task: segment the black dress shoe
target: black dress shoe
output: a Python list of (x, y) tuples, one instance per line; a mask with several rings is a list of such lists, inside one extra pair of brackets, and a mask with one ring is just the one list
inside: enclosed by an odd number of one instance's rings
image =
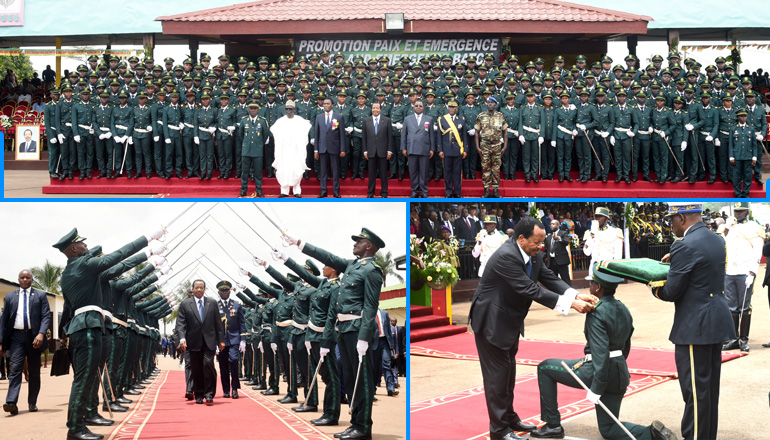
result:
[(221, 172), (217, 178), (219, 180), (223, 179), (224, 177), (224, 176)]
[(265, 391), (263, 391), (260, 393), (267, 396), (271, 395), (275, 395), (279, 394), (277, 390), (271, 388)]
[(287, 395), (280, 399), (278, 399), (278, 402), (283, 404), (292, 403), (297, 403), (297, 398), (289, 395), (287, 393)]
[(67, 440), (102, 440), (103, 436), (91, 433), (90, 431), (85, 430), (77, 432), (68, 431), (67, 436)]
[(102, 411), (105, 412), (111, 411), (114, 412), (126, 412), (129, 408), (124, 406), (117, 404), (119, 403), (113, 402), (109, 403), (109, 407), (106, 402), (102, 405)]
[(357, 430), (358, 429), (353, 429), (346, 434), (342, 434), (339, 438), (342, 440), (362, 440), (371, 439), (371, 434), (366, 434)]
[(16, 404), (14, 403), (5, 403), (3, 406), (3, 410), (6, 412), (11, 413), (9, 414), (14, 415), (18, 414), (18, 408)]
[(732, 350), (734, 350), (740, 348), (740, 344), (738, 338), (735, 339), (730, 341), (724, 344), (722, 348), (723, 351)]
[(573, 182), (573, 179), (569, 176), (567, 176), (566, 179), (566, 181), (571, 182)]
[(631, 180), (630, 178), (626, 178), (625, 180), (627, 184), (631, 184)]
[(185, 397), (187, 401), (193, 400), (194, 396), (193, 393), (185, 393)]
[(89, 426), (111, 426), (114, 422), (113, 420), (107, 419), (97, 414), (96, 416), (89, 418), (84, 418), (85, 424)]
[(319, 194), (318, 198), (325, 198), (327, 197), (327, 193), (325, 192), (323, 192)]
[(600, 177), (599, 175), (595, 175), (594, 177), (589, 180), (593, 181), (597, 181), (601, 178)]
[(142, 394), (138, 391), (133, 389), (128, 389), (124, 391), (125, 394), (132, 395), (140, 395)]
[(247, 194), (246, 191), (240, 191), (239, 196), (237, 196), (241, 198), (246, 197)]
[(303, 406), (301, 405), (299, 406), (290, 408), (295, 412), (317, 412), (317, 406), (313, 406), (307, 405)]
[(130, 388), (137, 390), (146, 388), (144, 386), (138, 383), (134, 385)]
[(200, 181), (204, 180), (205, 176), (204, 174), (200, 174), (199, 176), (199, 180), (202, 180)]
[(682, 181), (682, 178), (680, 177), (676, 177), (671, 180), (671, 183), (677, 183)]
[(354, 428), (351, 426), (347, 428), (347, 429), (340, 433), (336, 433), (333, 435), (335, 439), (336, 438), (341, 438), (341, 436), (346, 434), (353, 430)]
[(679, 438), (677, 436), (661, 422), (657, 420), (652, 422), (650, 427), (651, 431), (651, 436), (653, 440), (675, 440)]
[[(29, 407), (29, 411), (32, 412), (37, 412), (38, 410), (36, 404), (30, 404)], [(126, 409), (127, 411), (127, 408)]]
[(340, 403), (343, 404), (348, 405), (349, 403), (349, 401), (345, 395), (341, 396)]
[(78, 179), (82, 181), (83, 180), (85, 179), (85, 175), (82, 173), (80, 174)]
[(696, 183), (696, 179), (695, 178), (691, 178), (688, 180), (689, 184), (694, 184)]
[(766, 343), (761, 345), (763, 346), (761, 347), (770, 348), (770, 342)]
[(314, 419), (310, 420), (311, 423), (316, 426), (334, 426), (338, 425), (338, 422), (326, 417), (322, 417), (318, 419)]
[(258, 390), (266, 390), (267, 388), (265, 384), (256, 384), (258, 385), (254, 387), (251, 389)]
[(619, 183), (622, 179), (619, 177), (618, 176), (615, 180), (615, 183)]
[(213, 404), (213, 397), (205, 397), (206, 404)]
[(206, 180), (211, 180), (212, 176), (211, 172), (210, 174), (209, 172), (206, 176)]
[(556, 427), (550, 427), (546, 424), (540, 428), (530, 432), (530, 436), (533, 438), (547, 438), (560, 439), (564, 438), (564, 428), (560, 425)]
[(528, 432), (534, 431), (537, 427), (536, 425), (532, 424), (523, 423), (520, 419), (519, 421), (512, 425), (511, 424), (511, 428), (515, 430), (515, 431)]
[(373, 198), (374, 196), (374, 194), (369, 194), (368, 193), (367, 198)]
[(281, 194), (280, 193), (279, 198), (284, 198), (288, 197), (288, 194)]
[(502, 437), (502, 440), (526, 440), (526, 438), (524, 437), (519, 436), (519, 435), (512, 431)]
[(404, 177), (405, 176), (399, 176), (398, 179), (399, 181), (403, 181)]
[(335, 198), (339, 198), (341, 197), (339, 193), (338, 192), (334, 192), (336, 193), (333, 193), (333, 197)]
[(58, 181), (62, 181), (64, 180), (66, 176), (64, 174), (60, 174), (62, 175), (59, 175), (58, 179), (60, 180)]
[(715, 178), (709, 178), (707, 182), (708, 184), (712, 184), (715, 183)]
[(203, 397), (197, 397), (195, 398), (196, 404), (203, 404)]
[(262, 190), (258, 190), (257, 189), (256, 194), (258, 198), (262, 198), (263, 197), (263, 193)]
[(224, 393), (223, 396), (223, 398), (230, 398), (230, 393)]
[(525, 183), (530, 183), (531, 180), (529, 176), (525, 176)]
[(646, 181), (651, 181), (651, 180), (649, 176), (650, 175), (644, 174), (643, 176), (643, 180)]
[(302, 195), (300, 194), (294, 194), (294, 197), (297, 198), (302, 198)]
[(538, 183), (539, 181), (539, 180), (535, 175), (533, 178), (532, 176), (532, 180), (534, 183)]
[[(133, 401), (122, 396), (117, 399), (116, 400), (117, 403), (124, 404), (129, 404), (133, 402)], [(192, 393), (190, 393), (190, 396), (192, 396)]]
[(233, 390), (232, 393), (232, 399), (238, 399), (239, 397), (237, 390)]

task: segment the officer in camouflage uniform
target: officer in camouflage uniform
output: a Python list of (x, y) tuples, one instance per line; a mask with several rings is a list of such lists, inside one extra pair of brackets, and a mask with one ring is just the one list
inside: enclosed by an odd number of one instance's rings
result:
[(475, 142), (476, 149), (481, 158), (482, 170), (482, 182), (485, 189), (483, 197), (500, 197), (499, 190), (501, 158), (506, 152), (508, 140), (506, 135), (508, 126), (504, 115), (496, 110), (498, 102), (493, 96), (486, 100), (487, 111), (479, 114), (475, 121), (474, 130), (476, 131)]

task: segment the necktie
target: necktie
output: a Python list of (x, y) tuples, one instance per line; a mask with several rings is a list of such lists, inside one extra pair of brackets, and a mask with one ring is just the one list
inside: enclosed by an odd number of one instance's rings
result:
[(329, 113), (327, 113), (326, 121), (327, 129), (328, 130), (330, 128), (331, 124), (331, 118)]
[(527, 275), (530, 279), (531, 277), (532, 264), (531, 259), (531, 258), (527, 261), (526, 265), (526, 269)]
[(24, 302), (23, 306), (24, 308), (23, 315), (24, 329), (25, 331), (29, 329), (28, 316), (27, 307), (28, 309), (28, 301), (27, 292), (25, 288), (23, 292), (24, 296)]
[(417, 122), (418, 127), (420, 124), (421, 115), (418, 115), (416, 116)]
[(471, 229), (471, 226), (469, 221), (467, 217), (466, 216), (465, 221), (469, 229)]
[(203, 301), (204, 300), (200, 299), (198, 301), (198, 309), (201, 321), (202, 323), (203, 321)]
[(376, 317), (378, 328), (379, 335), (380, 337), (384, 335), (383, 334), (382, 326), (380, 318), (379, 311), (378, 311), (376, 315)]
[(374, 123), (375, 135), (379, 134), (378, 133), (378, 118), (375, 118)]

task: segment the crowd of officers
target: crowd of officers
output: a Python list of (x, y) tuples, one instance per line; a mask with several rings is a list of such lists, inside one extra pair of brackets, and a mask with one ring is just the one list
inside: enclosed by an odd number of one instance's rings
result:
[[(248, 113), (248, 104), (255, 103), (269, 126), (286, 113), (282, 105), (289, 99), (296, 101), (296, 114), (311, 121), (321, 112), (323, 99), (332, 98), (335, 111), (342, 113), (350, 132), (350, 153), (341, 163), (341, 177), (363, 178), (365, 163), (362, 151), (362, 123), (376, 101), (392, 121), (395, 144), (400, 146), (400, 131), (416, 100), (424, 101), (424, 113), (436, 119), (448, 112), (448, 102), (456, 101), (467, 126), (462, 135), (474, 137), (477, 117), (486, 110), (486, 101), (493, 97), (506, 121), (507, 146), (500, 159), (501, 178), (513, 180), (517, 169), (523, 169), (527, 180), (551, 179), (570, 180), (574, 155), (580, 180), (606, 180), (614, 167), (617, 181), (655, 180), (661, 183), (700, 180), (733, 182), (738, 196), (747, 195), (752, 176), (761, 184), (762, 141), (767, 131), (766, 114), (748, 78), (740, 79), (722, 56), (706, 68), (672, 50), (665, 68), (663, 56), (655, 55), (643, 70), (636, 55), (628, 55), (621, 66), (606, 55), (592, 64), (581, 54), (570, 68), (562, 55), (554, 58), (551, 69), (541, 57), (520, 66), (518, 56), (510, 55), (502, 63), (490, 54), (480, 61), (474, 57), (453, 65), (451, 56), (435, 54), (414, 62), (407, 57), (392, 65), (387, 57), (346, 61), (346, 54), (325, 52), (292, 58), (280, 56), (275, 63), (263, 56), (254, 61), (222, 55), (212, 67), (211, 56), (203, 54), (199, 62), (187, 57), (180, 66), (167, 57), (162, 66), (150, 58), (129, 57), (126, 63), (114, 56), (91, 57), (62, 81), (46, 108), (46, 129), (51, 155), (49, 172), (60, 179), (73, 178), (73, 171), (80, 170), (80, 179), (89, 178), (94, 167), (101, 177), (112, 178), (126, 170), (128, 178), (155, 173), (161, 177), (196, 177), (210, 179), (214, 168), (220, 172), (218, 178), (240, 177), (243, 144), (238, 124)], [(482, 161), (472, 147), (462, 161), (462, 177), (474, 180)], [(404, 179), (407, 157), (395, 154), (389, 162), (390, 178)], [(267, 177), (272, 177), (273, 144), (268, 140), (258, 147)], [(439, 180), (444, 176), (442, 159), (434, 154), (427, 177)], [(313, 159), (312, 129), (307, 144), (307, 166), (318, 171), (319, 163)]]

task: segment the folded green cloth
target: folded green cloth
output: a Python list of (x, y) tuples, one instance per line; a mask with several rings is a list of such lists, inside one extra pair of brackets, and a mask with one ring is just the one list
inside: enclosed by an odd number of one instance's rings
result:
[(624, 278), (629, 280), (651, 285), (655, 287), (664, 285), (667, 278), (670, 264), (647, 258), (634, 258), (632, 259), (608, 260), (602, 261), (596, 269), (600, 272)]

